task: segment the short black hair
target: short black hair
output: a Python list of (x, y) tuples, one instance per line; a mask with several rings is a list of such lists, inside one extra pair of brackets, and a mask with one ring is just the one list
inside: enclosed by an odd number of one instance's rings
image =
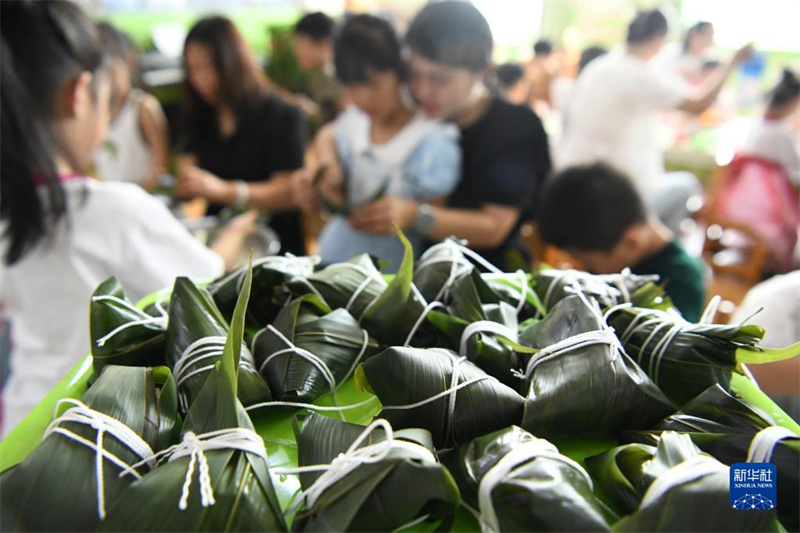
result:
[(590, 46), (583, 50), (580, 57), (579, 62), (578, 69), (578, 73), (581, 73), (586, 67), (590, 63), (596, 59), (606, 54), (608, 50), (603, 47), (599, 46)]
[(800, 96), (800, 82), (795, 74), (787, 69), (783, 69), (781, 79), (775, 87), (769, 92), (769, 109), (778, 109), (784, 106)]
[(663, 37), (667, 35), (669, 27), (666, 16), (658, 9), (640, 10), (628, 26), (626, 43), (630, 45), (642, 44), (659, 37)]
[(522, 79), (524, 75), (524, 70), (518, 63), (506, 63), (497, 67), (495, 74), (497, 87), (502, 90), (506, 90), (512, 87)]
[(533, 49), (535, 56), (545, 56), (550, 55), (553, 51), (554, 46), (551, 40), (547, 39), (540, 39), (534, 44)]
[(384, 19), (372, 15), (362, 14), (350, 18), (342, 28), (335, 41), (334, 48), (334, 62), (338, 79), (345, 85), (352, 85), (364, 83), (368, 80), (368, 70), (383, 72), (393, 71), (401, 80), (405, 79), (405, 64), (403, 60), (400, 41), (391, 23)]
[(335, 23), (333, 19), (327, 15), (321, 12), (315, 12), (303, 16), (296, 24), (294, 30), (295, 34), (301, 34), (307, 36), (317, 42), (333, 38), (335, 27)]
[(569, 167), (548, 179), (540, 197), (537, 221), (541, 237), (544, 241), (564, 249), (609, 252), (614, 248), (628, 229), (647, 221), (647, 211), (641, 198), (634, 185), (626, 175), (603, 163), (597, 163), (589, 165)]
[(406, 42), (411, 50), (431, 61), (453, 67), (466, 69), (475, 72), (481, 72), (491, 65), (491, 59), (493, 43), (490, 27), (485, 18), (475, 6), (467, 2), (450, 0), (441, 2), (429, 3), (416, 15), (406, 34)]

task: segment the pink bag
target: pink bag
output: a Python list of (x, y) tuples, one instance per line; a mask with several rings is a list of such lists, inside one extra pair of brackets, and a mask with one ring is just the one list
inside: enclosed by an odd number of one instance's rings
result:
[(798, 225), (800, 225), (800, 200), (782, 166), (774, 162), (754, 156), (738, 155), (729, 166), (721, 184), (720, 191), (712, 209), (712, 215), (721, 220), (727, 220), (745, 224), (764, 237), (769, 246), (773, 265), (781, 272), (791, 271), (793, 254), (798, 238)]

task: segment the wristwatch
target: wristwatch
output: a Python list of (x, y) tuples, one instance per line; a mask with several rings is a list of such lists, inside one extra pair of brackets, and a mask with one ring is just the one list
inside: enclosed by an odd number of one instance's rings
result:
[(414, 228), (419, 234), (424, 235), (431, 229), (435, 222), (435, 212), (433, 207), (427, 203), (419, 204), (418, 210), (414, 224)]

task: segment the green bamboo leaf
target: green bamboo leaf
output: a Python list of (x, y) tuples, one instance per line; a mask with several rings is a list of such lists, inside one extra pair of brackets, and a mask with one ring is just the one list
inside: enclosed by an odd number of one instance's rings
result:
[[(217, 339), (205, 354), (194, 352), (198, 355), (209, 355), (203, 359), (198, 359), (190, 364), (182, 364), (183, 368), (182, 372), (175, 371), (180, 393), (185, 399), (185, 406), (191, 406), (205, 382), (214, 363), (221, 359), (220, 347), (228, 335), (228, 325), (206, 290), (200, 288), (187, 278), (177, 278), (170, 301), (169, 318), (166, 340), (166, 360), (173, 370), (189, 347), (198, 342), (211, 337)], [(247, 353), (239, 360), (238, 385), (238, 396), (246, 406), (271, 400), (269, 388), (254, 366), (251, 354)], [(199, 370), (206, 367), (206, 371)], [(210, 350), (216, 347), (216, 351)]]
[[(363, 386), (377, 395), (383, 406), (380, 416), (388, 420), (393, 426), (400, 429), (418, 427), (431, 431), (436, 447), (448, 447), (500, 428), (520, 423), (524, 399), (512, 389), (484, 372), (472, 363), (446, 350), (393, 347), (375, 356), (361, 365), (363, 371), (355, 376)], [(455, 383), (461, 389), (451, 390), (455, 368), (457, 375)], [(406, 408), (419, 402), (419, 407)]]
[(781, 361), (791, 359), (800, 355), (800, 342), (798, 342), (780, 349), (772, 349), (754, 346), (744, 346), (737, 349), (735, 353), (735, 358), (737, 362), (747, 364), (760, 364)]
[(615, 436), (622, 429), (646, 428), (675, 410), (660, 390), (621, 348), (613, 332), (607, 329), (603, 318), (582, 295), (571, 295), (560, 301), (541, 322), (525, 330), (520, 337), (520, 342), (543, 350), (529, 359), (526, 369), (527, 397), (522, 427), (536, 435), (549, 438), (588, 436)]
[(112, 277), (100, 284), (93, 294), (90, 307), (90, 333), (94, 370), (99, 373), (104, 366), (111, 364), (137, 366), (156, 366), (164, 364), (164, 349), (166, 320), (157, 309), (152, 315), (138, 309), (131, 303), (118, 280)]
[(332, 311), (314, 295), (307, 295), (290, 302), (279, 314), (274, 323), (262, 330), (254, 336), (253, 349), (257, 367), (268, 382), (274, 399), (280, 401), (311, 403), (325, 393), (339, 388), (352, 374), (359, 361), (364, 360), (377, 352), (378, 345), (359, 325), (349, 312), (343, 309)]
[(709, 324), (690, 324), (671, 314), (659, 311), (632, 308), (618, 310), (610, 316), (609, 323), (617, 332), (626, 350), (637, 363), (676, 405), (682, 405), (713, 385), (718, 383), (728, 389), (737, 361), (737, 356), (743, 349), (758, 350), (757, 344), (763, 335), (763, 329), (757, 327)]
[[(107, 458), (103, 461), (102, 490), (98, 492), (97, 454), (95, 450), (61, 433), (51, 431), (24, 462), (0, 474), (0, 528), (4, 531), (93, 531), (100, 522), (100, 509), (107, 510), (126, 493), (126, 488), (134, 481), (133, 476), (119, 477), (122, 468)], [(107, 366), (98, 379), (82, 397), (83, 403), (91, 409), (125, 424), (155, 451), (171, 443), (177, 419), (175, 388), (167, 368), (156, 369), (140, 367)], [(141, 457), (110, 433), (104, 433), (101, 443), (104, 450), (129, 466), (138, 463)], [(56, 423), (53, 429), (66, 431), (91, 443), (98, 442), (98, 431), (90, 425), (67, 420)], [(136, 470), (143, 475), (148, 469), (144, 465)], [(104, 505), (100, 504), (99, 494), (103, 495)]]
[(517, 427), (513, 426), (477, 438), (459, 448), (452, 461), (451, 471), (461, 487), (462, 495), (473, 507), (480, 509), (485, 528), (492, 531), (610, 531), (610, 524), (617, 519), (593, 494), (591, 480), (582, 467), (559, 453), (555, 446)]
[[(326, 484), (314, 501), (306, 500), (304, 509), (299, 510), (293, 531), (392, 531), (406, 524), (422, 519), (432, 522), (452, 519), (459, 497), (457, 487), (448, 472), (435, 458), (429, 434), (421, 429), (395, 433), (393, 438), (411, 444), (411, 448), (395, 447), (374, 451), (371, 459), (358, 464), (334, 482)], [(346, 453), (367, 428), (342, 422), (311, 413), (296, 429), (299, 466), (324, 465), (343, 460), (339, 455)], [(369, 434), (358, 448), (364, 454), (372, 447), (389, 444), (385, 430), (378, 428)], [(302, 489), (317, 488), (325, 481), (318, 474), (301, 474)], [(411, 485), (416, 489), (409, 491)]]

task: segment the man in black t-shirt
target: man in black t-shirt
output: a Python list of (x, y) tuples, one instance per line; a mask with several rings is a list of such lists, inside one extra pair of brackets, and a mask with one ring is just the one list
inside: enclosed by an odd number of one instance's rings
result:
[(551, 168), (547, 136), (538, 117), (530, 108), (513, 105), (491, 96), (484, 83), (485, 76), (491, 64), (492, 38), (487, 21), (473, 5), (464, 2), (446, 1), (426, 5), (414, 19), (405, 38), (410, 49), (409, 86), (422, 109), (431, 117), (454, 121), (461, 129), (462, 165), (462, 181), (444, 205), (428, 205), (393, 197), (387, 197), (355, 211), (349, 219), (354, 228), (371, 233), (392, 233), (392, 221), (404, 228), (412, 227), (434, 241), (454, 236), (468, 240), (470, 246), (504, 271), (530, 267), (530, 257), (519, 231), (522, 221), (532, 217), (538, 191)]

